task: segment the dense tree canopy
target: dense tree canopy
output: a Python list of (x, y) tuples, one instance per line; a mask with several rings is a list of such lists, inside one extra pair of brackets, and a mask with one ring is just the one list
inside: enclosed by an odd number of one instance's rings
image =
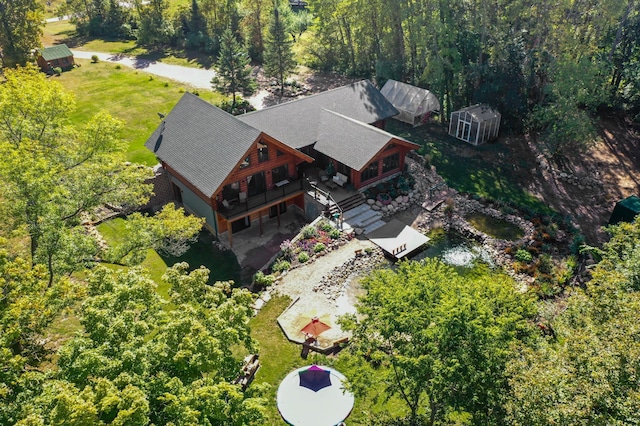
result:
[(42, 34), (42, 28), (44, 20), (44, 8), (42, 2), (35, 0), (0, 0), (0, 55), (3, 67), (13, 67), (17, 65), (25, 65), (29, 58), (31, 50), (41, 46), (40, 38)]
[(370, 372), (352, 377), (354, 390), (365, 394), (375, 387), (373, 376), (386, 386), (385, 393), (400, 398), (410, 411), (410, 424), (417, 424), (419, 417), (424, 424), (435, 424), (464, 415), (474, 424), (498, 423), (503, 416), (502, 399), (507, 392), (507, 380), (503, 370), (512, 353), (513, 344), (530, 336), (530, 327), (526, 320), (535, 313), (534, 305), (528, 297), (516, 291), (512, 280), (498, 274), (483, 274), (481, 278), (460, 276), (450, 267), (433, 258), (423, 262), (403, 262), (396, 271), (386, 270), (378, 271), (362, 282), (367, 293), (361, 300), (357, 310), (363, 319), (358, 322), (353, 318), (344, 325), (354, 331), (354, 340), (350, 349), (356, 359), (365, 360), (377, 370), (372, 376)]
[[(249, 335), (248, 321), (252, 313), (252, 297), (246, 290), (231, 290), (228, 282), (207, 286), (208, 270), (199, 269), (187, 274), (188, 264), (177, 264), (166, 272), (164, 279), (172, 285), (171, 301), (176, 307), (168, 310), (165, 303), (156, 293), (156, 284), (138, 270), (113, 272), (100, 268), (90, 275), (88, 289), (89, 297), (83, 302), (80, 319), (85, 332), (69, 340), (59, 352), (58, 368), (47, 375), (22, 375), (19, 386), (6, 396), (0, 395), (7, 402), (0, 411), (0, 421), (20, 421), (16, 424), (81, 424), (214, 424), (243, 425), (262, 424), (264, 400), (258, 395), (245, 394), (238, 385), (229, 384), (238, 372), (239, 364), (231, 351), (240, 349), (251, 350), (254, 345)], [(255, 386), (253, 392), (260, 394), (260, 386)]]
[(566, 302), (566, 309), (558, 312), (552, 322), (557, 339), (543, 339), (534, 347), (525, 349), (509, 365), (513, 394), (507, 406), (511, 422), (518, 425), (579, 424), (638, 424), (640, 420), (640, 221), (633, 224), (624, 223), (611, 228), (612, 238), (601, 253), (602, 259), (593, 271), (593, 279), (584, 291), (576, 289)]

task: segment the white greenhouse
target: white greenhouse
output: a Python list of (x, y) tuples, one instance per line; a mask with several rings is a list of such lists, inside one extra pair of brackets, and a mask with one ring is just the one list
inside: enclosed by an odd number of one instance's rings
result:
[(428, 90), (394, 80), (388, 80), (380, 91), (385, 97), (400, 113), (393, 118), (410, 124), (416, 126), (423, 124), (433, 111), (439, 111), (440, 107), (439, 101), (435, 95)]
[(454, 112), (451, 114), (449, 128), (449, 135), (474, 145), (479, 145), (498, 137), (499, 128), (501, 119), (501, 114), (489, 106), (481, 103), (476, 105), (470, 106)]

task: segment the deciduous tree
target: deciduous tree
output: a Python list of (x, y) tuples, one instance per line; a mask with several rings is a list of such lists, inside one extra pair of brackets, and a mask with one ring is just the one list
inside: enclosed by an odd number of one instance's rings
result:
[[(357, 309), (362, 321), (348, 320), (343, 325), (354, 332), (352, 351), (356, 358), (365, 360), (376, 368), (377, 384), (385, 384), (385, 395), (399, 397), (405, 404), (410, 413), (410, 424), (416, 424), (423, 412), (426, 417), (421, 421), (430, 425), (452, 419), (457, 414), (471, 418), (473, 424), (481, 424), (503, 418), (502, 398), (507, 392), (507, 379), (503, 372), (504, 366), (511, 356), (513, 344), (528, 337), (530, 329), (527, 321), (535, 312), (532, 302), (527, 296), (517, 292), (512, 281), (505, 276), (487, 272), (479, 277), (463, 278), (450, 267), (435, 259), (428, 259), (422, 264), (418, 262), (403, 262), (396, 271), (386, 270), (378, 271), (362, 282), (367, 293), (361, 300)], [(368, 379), (357, 375), (352, 379), (354, 390), (367, 393)]]
[(41, 46), (40, 39), (42, 35), (42, 29), (44, 21), (44, 8), (42, 3), (36, 0), (0, 0), (0, 56), (2, 60), (3, 67), (14, 67), (17, 65), (25, 65), (29, 58), (31, 50)]
[(576, 289), (564, 303), (567, 307), (551, 321), (557, 339), (541, 339), (536, 347), (525, 349), (509, 364), (510, 382), (513, 390), (507, 406), (510, 422), (517, 425), (580, 424), (632, 424), (640, 422), (640, 269), (640, 221), (633, 224), (627, 223), (611, 228), (612, 238), (600, 253), (602, 258), (593, 271), (593, 280), (587, 284), (586, 291)]

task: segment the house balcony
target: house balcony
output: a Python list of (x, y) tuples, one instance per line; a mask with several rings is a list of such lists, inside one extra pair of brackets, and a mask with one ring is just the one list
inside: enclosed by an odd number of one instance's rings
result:
[(262, 193), (248, 197), (244, 201), (236, 200), (228, 200), (217, 203), (217, 211), (229, 221), (237, 217), (246, 216), (246, 214), (259, 209), (264, 206), (276, 204), (304, 191), (303, 180), (292, 180), (288, 179), (283, 181), (275, 183), (273, 188)]

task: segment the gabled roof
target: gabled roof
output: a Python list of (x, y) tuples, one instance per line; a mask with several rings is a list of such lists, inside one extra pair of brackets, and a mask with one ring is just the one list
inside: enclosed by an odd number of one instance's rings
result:
[(310, 145), (318, 140), (319, 124), (319, 119), (322, 109), (327, 109), (359, 121), (363, 123), (373, 123), (397, 115), (398, 111), (393, 106), (373, 85), (368, 79), (293, 101), (281, 104), (237, 117), (251, 126), (261, 130), (290, 146), (297, 149)]
[(68, 57), (73, 56), (73, 54), (66, 44), (61, 44), (54, 46), (45, 48), (40, 51), (40, 55), (41, 54), (44, 60), (49, 61)]
[(262, 134), (260, 131), (242, 122), (235, 117), (189, 93), (185, 93), (180, 100), (146, 142), (145, 146), (160, 159), (186, 179), (207, 197), (211, 197)]
[(440, 109), (440, 104), (437, 98), (433, 93), (426, 89), (401, 82), (389, 79), (381, 89), (381, 93), (399, 110), (408, 112), (412, 114), (423, 114), (427, 112)]
[(475, 105), (469, 106), (453, 112), (455, 113), (461, 113), (465, 112), (470, 114), (474, 119), (479, 122), (496, 119), (501, 117), (501, 114), (499, 112), (488, 105), (484, 104), (477, 104)]
[(412, 149), (416, 149), (420, 146), (371, 125), (363, 123), (335, 112), (323, 109), (318, 119), (319, 125), (318, 139), (314, 147), (315, 150), (339, 161), (351, 168), (359, 171), (368, 165), (372, 158), (379, 152), (391, 141), (405, 145)]

